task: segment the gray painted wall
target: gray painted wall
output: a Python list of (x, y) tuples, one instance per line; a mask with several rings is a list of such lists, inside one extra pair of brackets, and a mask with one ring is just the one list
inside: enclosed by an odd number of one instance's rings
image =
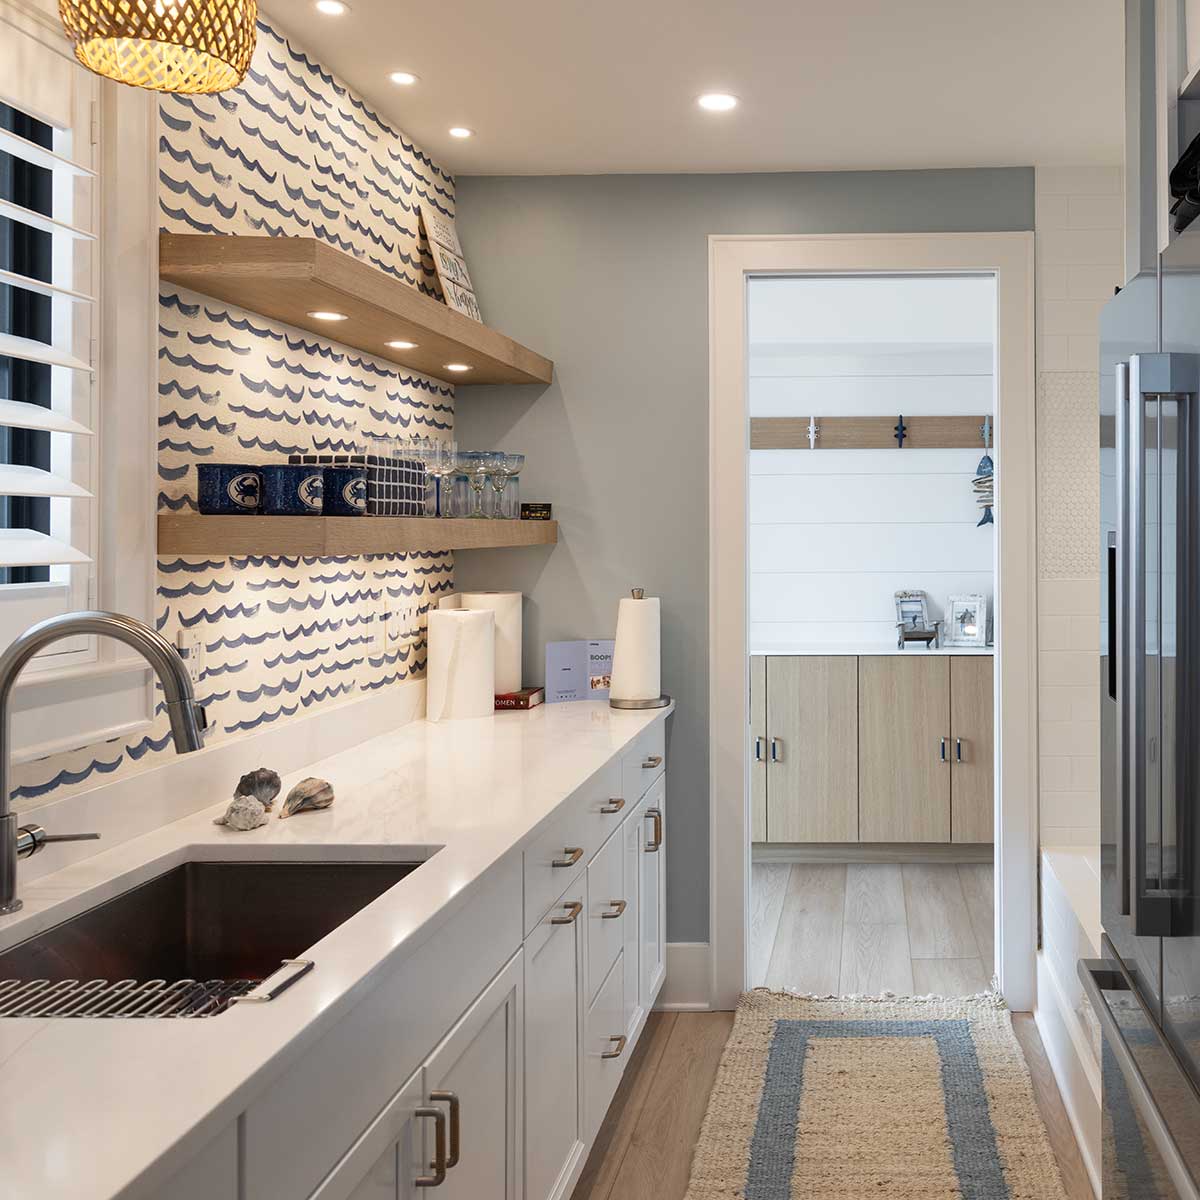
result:
[(457, 179), (459, 230), (486, 320), (555, 360), (557, 377), (548, 388), (486, 387), (461, 389), (457, 405), (458, 438), (464, 446), (522, 451), (528, 456), (520, 491), (525, 500), (550, 500), (562, 527), (557, 547), (464, 553), (455, 561), (458, 587), (520, 589), (526, 594), (525, 669), (527, 683), (543, 682), (545, 641), (613, 635), (617, 599), (635, 584), (663, 598), (663, 685), (678, 701), (670, 732), (668, 939), (705, 942), (708, 929), (708, 518), (707, 236), (711, 234), (1031, 230), (1035, 214), (1032, 168), (918, 172), (556, 177), (468, 177)]

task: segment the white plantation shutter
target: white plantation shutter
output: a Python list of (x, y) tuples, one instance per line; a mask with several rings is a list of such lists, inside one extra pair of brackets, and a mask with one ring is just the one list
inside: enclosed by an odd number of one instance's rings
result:
[(0, 645), (17, 633), (4, 618), (5, 605), (23, 622), (87, 605), (95, 521), (93, 491), (97, 317), (95, 301), (99, 254), (96, 232), (97, 183), (94, 170), (94, 83), (50, 40), (8, 25), (0, 34), (0, 157), (0, 220), (0, 301), (0, 370), (0, 618)]

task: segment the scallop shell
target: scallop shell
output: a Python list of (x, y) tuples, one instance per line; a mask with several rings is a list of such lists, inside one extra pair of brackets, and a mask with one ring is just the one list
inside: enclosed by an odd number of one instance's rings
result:
[(223, 816), (215, 819), (214, 824), (227, 826), (235, 831), (248, 831), (267, 823), (268, 819), (264, 804), (254, 797), (247, 795), (239, 795), (234, 798)]
[(281, 780), (278, 773), (265, 767), (260, 767), (242, 776), (235, 790), (235, 797), (250, 796), (262, 803), (267, 812), (271, 811), (275, 799), (281, 789)]
[(283, 819), (300, 812), (325, 809), (331, 806), (334, 801), (334, 792), (332, 786), (328, 781), (312, 777), (308, 777), (300, 782), (291, 789), (281, 806), (279, 817)]

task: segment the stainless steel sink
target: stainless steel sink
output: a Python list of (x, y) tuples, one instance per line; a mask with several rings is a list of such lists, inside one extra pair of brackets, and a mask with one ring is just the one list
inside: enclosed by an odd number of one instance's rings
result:
[(310, 968), (298, 956), (414, 870), (420, 863), (352, 862), (189, 862), (0, 953), (0, 1017), (213, 1017), (288, 965), (274, 995)]

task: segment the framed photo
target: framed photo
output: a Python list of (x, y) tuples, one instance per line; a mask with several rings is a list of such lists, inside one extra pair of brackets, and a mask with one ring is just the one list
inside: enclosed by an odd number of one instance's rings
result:
[(913, 632), (931, 629), (926, 594), (919, 590), (905, 590), (895, 592), (896, 623), (898, 628), (906, 632)]
[(962, 646), (983, 647), (987, 645), (988, 616), (987, 609), (987, 598), (983, 595), (961, 595), (949, 597), (948, 619), (945, 623), (946, 632), (945, 644), (949, 646)]

